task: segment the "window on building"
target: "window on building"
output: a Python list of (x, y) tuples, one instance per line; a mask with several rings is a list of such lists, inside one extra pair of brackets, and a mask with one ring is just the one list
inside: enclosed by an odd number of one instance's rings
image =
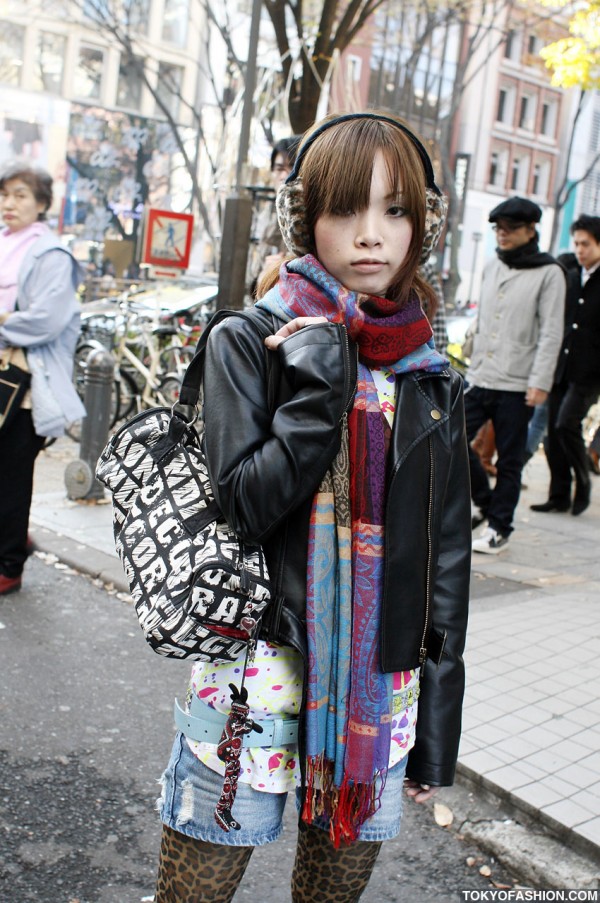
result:
[(511, 190), (515, 190), (519, 188), (519, 180), (521, 168), (521, 162), (519, 158), (514, 158), (512, 162), (510, 185)]
[(538, 54), (541, 47), (541, 41), (539, 37), (531, 33), (528, 37), (527, 50), (528, 54), (533, 56)]
[(352, 83), (356, 83), (360, 80), (362, 61), (359, 56), (349, 54), (346, 59), (346, 68), (347, 80)]
[(541, 198), (546, 198), (548, 191), (551, 166), (550, 161), (542, 161), (534, 164), (532, 173), (531, 190), (532, 194)]
[(497, 112), (496, 119), (501, 122), (505, 122), (507, 103), (507, 99), (508, 93), (506, 89), (502, 88), (499, 91)]
[(34, 89), (54, 94), (62, 94), (63, 72), (67, 41), (66, 37), (48, 32), (39, 32), (37, 50), (33, 75), (33, 81)]
[(499, 178), (499, 170), (500, 158), (498, 152), (492, 152), (490, 160), (489, 183), (493, 185), (497, 185)]
[(521, 97), (520, 105), (519, 118), (519, 128), (526, 128), (528, 120), (528, 110), (530, 102), (530, 98), (525, 95)]
[(533, 131), (535, 127), (536, 98), (529, 95), (522, 95), (520, 101), (518, 124), (519, 128)]
[(150, 13), (150, 0), (130, 0), (122, 5), (124, 12), (123, 16), (124, 24), (130, 29), (135, 32), (146, 34), (148, 30), (148, 25)]
[(83, 0), (83, 15), (93, 21), (101, 23), (107, 21), (115, 20), (120, 25), (129, 30), (145, 34), (148, 30), (149, 10), (150, 0), (123, 0), (117, 5), (111, 0)]
[(512, 59), (513, 57), (515, 42), (515, 34), (514, 30), (510, 30), (507, 34), (505, 44), (504, 52), (504, 56), (508, 59)]
[(162, 30), (162, 39), (182, 48), (186, 45), (188, 20), (188, 0), (165, 0), (164, 6)]
[(86, 46), (81, 46), (79, 52), (78, 62), (75, 74), (74, 91), (76, 96), (88, 99), (98, 99), (101, 95), (101, 88), (104, 65), (104, 52), (97, 48)]
[(0, 82), (12, 85), (19, 85), (23, 66), (23, 56), (25, 28), (2, 20), (0, 24)]
[(144, 62), (142, 58), (138, 57), (128, 58), (121, 55), (118, 78), (116, 102), (118, 106), (140, 111), (143, 85), (143, 74)]
[(542, 105), (540, 121), (540, 133), (549, 137), (555, 137), (556, 132), (558, 109), (558, 103), (555, 101), (545, 101)]
[[(157, 86), (157, 92), (158, 96), (168, 109), (173, 117), (177, 119), (179, 113), (181, 96), (181, 90), (183, 79), (183, 68), (166, 62), (161, 62), (159, 66)], [(160, 116), (164, 115), (160, 107), (157, 102), (155, 109), (155, 113)]]

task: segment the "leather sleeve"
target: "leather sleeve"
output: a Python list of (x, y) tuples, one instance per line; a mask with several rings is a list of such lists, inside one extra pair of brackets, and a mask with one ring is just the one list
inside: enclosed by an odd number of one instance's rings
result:
[[(246, 541), (263, 543), (303, 501), (314, 493), (339, 447), (341, 419), (351, 397), (347, 371), (348, 361), (346, 332), (342, 327), (326, 324), (306, 327), (282, 342), (277, 352), (268, 352), (254, 327), (240, 318), (231, 318), (214, 328), (208, 342), (204, 378), (204, 397), (205, 442), (210, 476), (216, 499), (231, 527)], [(275, 369), (286, 384), (285, 400), (271, 414), (268, 401), (269, 371)], [(279, 368), (268, 367), (267, 354), (279, 353)]]
[(446, 640), (440, 665), (428, 659), (422, 672), (415, 745), (409, 754), (407, 776), (419, 782), (436, 786), (447, 786), (453, 783), (461, 729), (461, 717), (465, 679), (463, 655), (467, 625), (470, 578), (471, 537), (469, 469), (465, 428), (462, 380), (458, 377), (451, 417), (451, 462), (442, 502), (443, 506), (436, 578), (433, 595), (432, 625), (438, 634), (446, 633)]

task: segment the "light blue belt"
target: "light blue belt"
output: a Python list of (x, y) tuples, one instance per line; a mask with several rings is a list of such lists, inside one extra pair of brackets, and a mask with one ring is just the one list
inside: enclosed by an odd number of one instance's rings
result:
[[(191, 699), (190, 712), (185, 712), (175, 699), (174, 718), (177, 728), (187, 737), (193, 740), (215, 744), (219, 743), (228, 717), (202, 702), (194, 693)], [(263, 730), (261, 734), (254, 730), (243, 736), (243, 747), (277, 747), (298, 744), (298, 718), (273, 718), (260, 721), (253, 719)]]

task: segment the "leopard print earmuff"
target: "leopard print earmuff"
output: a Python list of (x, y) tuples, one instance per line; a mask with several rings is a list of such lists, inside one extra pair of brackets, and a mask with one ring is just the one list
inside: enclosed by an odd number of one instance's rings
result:
[(305, 219), (304, 193), (301, 180), (298, 175), (302, 161), (307, 150), (325, 130), (341, 122), (357, 119), (372, 119), (392, 124), (408, 136), (414, 145), (422, 161), (426, 178), (426, 223), (420, 260), (423, 264), (430, 256), (437, 243), (445, 221), (447, 210), (447, 201), (436, 184), (430, 158), (422, 144), (410, 130), (397, 121), (382, 115), (366, 113), (343, 115), (325, 123), (312, 134), (299, 148), (293, 170), (278, 191), (276, 201), (277, 216), (282, 235), (289, 252), (301, 257), (310, 252), (310, 235)]

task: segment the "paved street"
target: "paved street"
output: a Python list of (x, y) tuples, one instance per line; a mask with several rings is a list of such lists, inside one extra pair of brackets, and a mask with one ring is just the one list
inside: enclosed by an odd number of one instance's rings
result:
[[(172, 698), (184, 690), (189, 666), (155, 656), (144, 642), (131, 607), (85, 578), (35, 558), (27, 567), (27, 585), (22, 593), (0, 600), (0, 657), (3, 675), (0, 702), (0, 902), (9, 903), (137, 903), (152, 896), (160, 828), (153, 806), (158, 793), (157, 780), (166, 763), (173, 734), (171, 712)], [(490, 879), (479, 874), (479, 866), (488, 865), (494, 880), (512, 883), (508, 873), (471, 843), (436, 825), (430, 808), (420, 807), (407, 801), (403, 835), (384, 849), (364, 903), (440, 903), (459, 898), (458, 890), (490, 888)], [(297, 826), (292, 806), (288, 806), (285, 835), (278, 843), (257, 850), (235, 902), (282, 903), (290, 899), (288, 889)], [(463, 791), (444, 797), (455, 813), (471, 811), (471, 819), (489, 817), (489, 812)], [(477, 861), (470, 867), (466, 862), (469, 855)]]

